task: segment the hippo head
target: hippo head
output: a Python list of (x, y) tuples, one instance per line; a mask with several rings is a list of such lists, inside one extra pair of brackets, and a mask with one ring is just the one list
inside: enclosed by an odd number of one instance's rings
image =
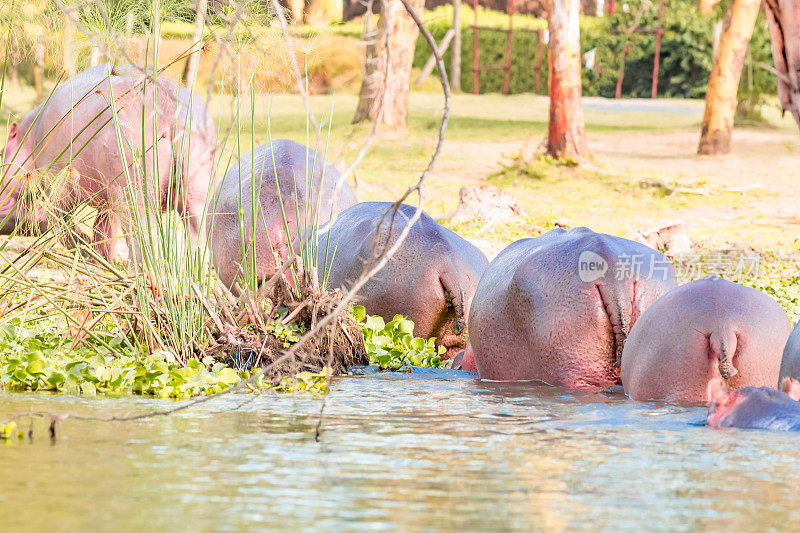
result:
[(792, 378), (786, 377), (782, 382), (780, 387), (781, 391), (788, 395), (791, 398), (796, 401), (800, 401), (800, 382)]
[[(708, 413), (706, 421), (707, 425), (713, 427), (749, 427), (752, 421), (772, 417), (776, 414), (791, 409), (796, 409), (796, 400), (785, 392), (768, 387), (756, 387), (750, 386), (734, 391), (729, 390), (723, 381), (717, 378), (710, 381), (708, 385)], [(788, 386), (783, 388), (788, 391)]]
[(12, 212), (19, 198), (24, 179), (28, 178), (33, 166), (32, 159), (31, 138), (26, 138), (25, 131), (15, 122), (11, 124), (7, 142), (5, 146), (0, 152), (0, 218), (4, 218)]

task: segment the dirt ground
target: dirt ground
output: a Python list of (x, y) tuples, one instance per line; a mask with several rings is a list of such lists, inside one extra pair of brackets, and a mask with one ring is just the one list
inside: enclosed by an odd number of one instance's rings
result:
[[(655, 181), (669, 184), (679, 190), (661, 201), (635, 194), (598, 193), (608, 198), (587, 198), (592, 192), (588, 184), (578, 179), (571, 189), (563, 183), (552, 183), (536, 187), (533, 193), (515, 180), (509, 189), (532, 214), (548, 211), (551, 219), (568, 215), (569, 225), (582, 225), (627, 236), (634, 230), (648, 229), (676, 220), (687, 222), (693, 240), (715, 243), (740, 242), (759, 248), (800, 250), (800, 134), (791, 119), (781, 117), (773, 107), (765, 109), (766, 123), (757, 127), (741, 127), (734, 130), (731, 154), (717, 157), (696, 156), (703, 101), (669, 100), (620, 100), (585, 99), (588, 143), (594, 162), (609, 179), (632, 183)], [(535, 152), (544, 137), (544, 129), (504, 140), (449, 140), (431, 183), (432, 197), (439, 188), (446, 194), (455, 192), (445, 184), (482, 184), (510, 154)], [(545, 113), (547, 100), (530, 98), (531, 107), (538, 108), (538, 112), (527, 111), (532, 118)], [(451, 200), (438, 203), (433, 199), (431, 209), (445, 212), (453, 207)], [(503, 240), (502, 235), (491, 235), (490, 240)], [(522, 106), (516, 114), (526, 116)]]
[[(723, 203), (712, 201), (681, 207), (637, 212), (624, 226), (640, 229), (651, 228), (677, 220), (686, 221), (693, 236), (714, 241), (743, 241), (761, 247), (775, 246), (800, 248), (800, 226), (800, 136), (798, 132), (774, 130), (766, 131), (749, 128), (734, 132), (732, 154), (722, 157), (694, 156), (699, 132), (693, 129), (636, 132), (635, 137), (629, 132), (589, 132), (589, 146), (594, 159), (603, 170), (615, 175), (646, 177), (685, 185), (687, 190), (698, 190), (678, 194), (703, 196), (705, 191), (732, 193), (741, 197), (740, 201)], [(460, 162), (455, 166), (444, 157), (435, 177), (447, 181), (478, 185), (486, 182), (486, 176), (498, 170), (498, 162), (509, 154), (533, 148), (531, 140), (499, 142), (448, 142), (446, 154)], [(581, 219), (571, 220), (574, 224), (601, 228), (609, 225), (608, 216), (614, 213), (587, 213)], [(560, 203), (570, 205), (571, 199), (567, 197), (556, 203), (556, 212)]]

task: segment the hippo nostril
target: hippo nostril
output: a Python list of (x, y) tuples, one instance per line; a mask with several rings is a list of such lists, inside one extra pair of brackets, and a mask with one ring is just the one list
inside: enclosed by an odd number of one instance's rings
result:
[(454, 324), (453, 329), (454, 334), (458, 336), (462, 334), (466, 327), (466, 322), (462, 319), (457, 319)]

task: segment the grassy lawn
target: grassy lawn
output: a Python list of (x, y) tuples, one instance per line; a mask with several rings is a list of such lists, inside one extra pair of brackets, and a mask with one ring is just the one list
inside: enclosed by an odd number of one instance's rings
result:
[[(562, 169), (537, 162), (534, 156), (547, 132), (548, 98), (528, 95), (509, 96), (460, 94), (454, 98), (445, 147), (426, 190), (426, 208), (438, 218), (455, 209), (461, 185), (489, 183), (511, 191), (537, 226), (563, 218), (572, 226), (583, 225), (628, 237), (633, 229), (646, 229), (674, 219), (683, 219), (689, 224), (693, 238), (718, 242), (742, 242), (760, 248), (797, 249), (800, 216), (794, 208), (800, 196), (791, 176), (800, 155), (800, 143), (794, 125), (771, 107), (766, 110), (768, 122), (758, 127), (741, 128), (734, 133), (734, 152), (724, 159), (694, 156), (703, 106), (702, 100), (605, 100), (591, 97), (585, 101), (586, 130), (595, 168), (588, 170)], [(361, 200), (391, 200), (419, 178), (435, 145), (443, 98), (435, 92), (414, 92), (411, 99), (409, 126), (405, 131), (380, 130), (353, 181)], [(272, 136), (316, 144), (313, 131), (308, 132), (304, 108), (298, 95), (257, 95), (251, 111), (251, 99), (214, 96), (210, 106), (219, 123), (220, 143), (225, 142), (222, 165)], [(354, 159), (372, 126), (350, 124), (358, 98), (353, 94), (311, 97), (312, 109), (325, 119), (321, 147), (340, 167)], [(10, 111), (19, 115), (33, 108), (31, 89), (6, 89), (0, 121), (4, 121)], [(505, 241), (517, 235), (494, 234), (483, 237)], [(518, 154), (531, 169), (509, 163)], [(686, 192), (666, 193), (675, 187)], [(331, 108), (333, 120), (328, 136)], [(652, 186), (654, 181), (668, 187)]]
[[(689, 224), (692, 239), (713, 246), (734, 241), (764, 250), (797, 251), (800, 234), (799, 192), (794, 181), (800, 149), (797, 132), (790, 118), (782, 118), (773, 104), (765, 109), (767, 123), (735, 130), (733, 154), (724, 158), (696, 157), (695, 151), (703, 108), (703, 101), (663, 99), (658, 101), (585, 99), (584, 106), (588, 142), (593, 155), (593, 169), (567, 169), (538, 162), (535, 157), (547, 131), (548, 101), (544, 96), (455, 95), (444, 150), (426, 190), (426, 210), (440, 219), (456, 207), (461, 186), (488, 183), (509, 190), (523, 207), (531, 224), (548, 227), (556, 220), (630, 238), (634, 230), (648, 229), (680, 218)], [(412, 93), (407, 131), (380, 130), (352, 182), (360, 200), (391, 200), (416, 181), (435, 146), (443, 99), (428, 82), (426, 90)], [(224, 146), (221, 168), (255, 145), (265, 142), (269, 136), (316, 144), (313, 131), (308, 132), (304, 108), (299, 95), (257, 95), (252, 105), (248, 95), (238, 99), (214, 94), (210, 105), (219, 124), (218, 135)], [(321, 147), (340, 167), (354, 159), (372, 126), (350, 124), (358, 99), (353, 93), (330, 96), (313, 96), (310, 103), (317, 117), (325, 117)], [(10, 111), (19, 115), (34, 107), (32, 90), (7, 88), (0, 120), (4, 121)], [(501, 246), (526, 233), (522, 226), (479, 236)], [(525, 162), (512, 163), (514, 155)]]

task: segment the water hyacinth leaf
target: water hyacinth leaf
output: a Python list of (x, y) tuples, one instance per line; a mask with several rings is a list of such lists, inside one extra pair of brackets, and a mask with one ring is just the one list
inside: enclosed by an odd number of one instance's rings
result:
[(365, 323), (365, 328), (374, 331), (382, 331), (386, 326), (385, 322), (381, 317), (377, 316), (368, 316)]
[(29, 363), (27, 367), (27, 372), (30, 374), (41, 374), (45, 366), (45, 362), (41, 359), (37, 359)]
[[(442, 364), (440, 355), (446, 350), (443, 346), (437, 348), (434, 339), (413, 338), (414, 323), (401, 315), (396, 315), (389, 323), (385, 323), (380, 316), (365, 316), (361, 322), (362, 330), (365, 340), (365, 345), (371, 364), (376, 364), (382, 368), (395, 370), (408, 366), (422, 366), (436, 368), (440, 368)], [(361, 316), (361, 310), (354, 316)]]
[(218, 377), (219, 381), (225, 384), (230, 385), (235, 385), (240, 381), (240, 377), (238, 373), (233, 369), (228, 367), (223, 369), (219, 372)]
[(363, 322), (365, 320), (366, 316), (366, 309), (362, 306), (354, 306), (353, 309), (352, 313), (354, 318), (359, 322)]

